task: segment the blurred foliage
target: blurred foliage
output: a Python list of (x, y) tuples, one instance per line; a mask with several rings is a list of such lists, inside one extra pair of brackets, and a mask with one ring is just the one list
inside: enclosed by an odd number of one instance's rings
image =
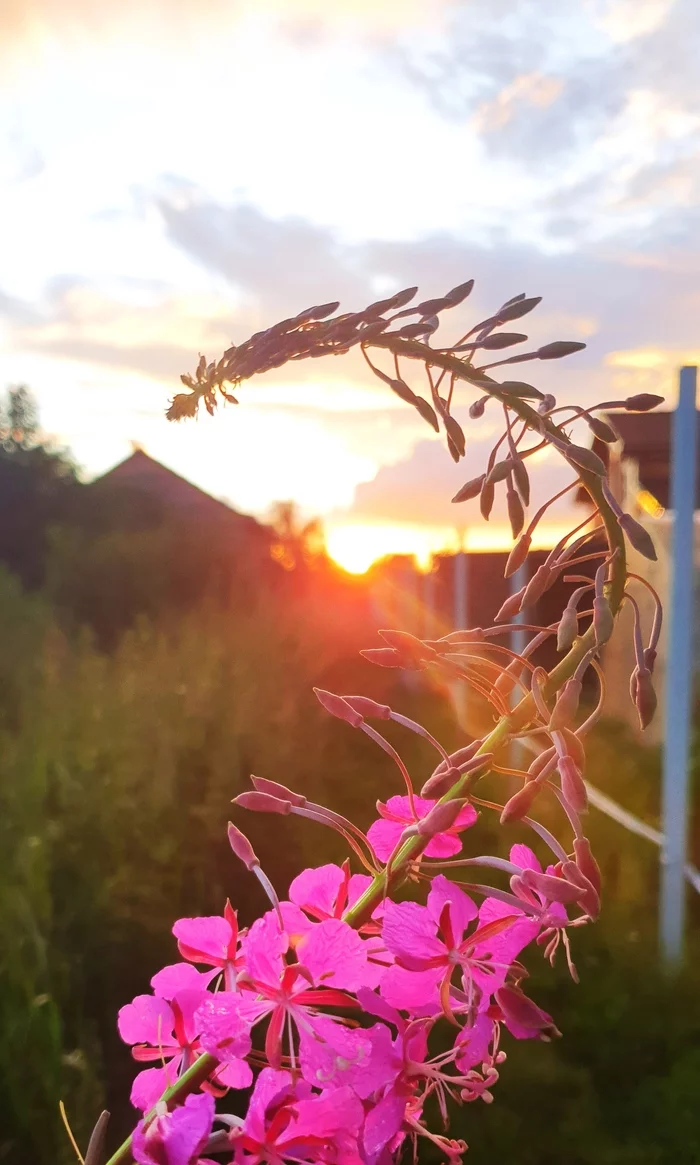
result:
[[(135, 1067), (115, 1031), (116, 1010), (147, 985), (154, 971), (177, 957), (171, 925), (181, 915), (219, 912), (228, 895), (248, 922), (264, 904), (260, 890), (229, 852), (225, 829), (231, 801), (253, 772), (281, 780), (367, 825), (376, 799), (401, 790), (392, 763), (362, 735), (322, 714), (310, 688), (367, 693), (421, 719), (449, 747), (462, 743), (444, 693), (363, 662), (357, 650), (372, 643), (377, 622), (360, 585), (335, 573), (291, 514), (281, 511), (278, 532), (290, 569), (223, 558), (196, 530), (116, 497), (87, 502), (66, 460), (37, 444), (28, 409), (26, 430), (6, 427), (0, 473), (27, 482), (28, 529), (40, 549), (0, 524), (0, 558), (15, 574), (0, 572), (0, 849), (0, 1165), (66, 1165), (74, 1159), (58, 1116), (60, 1098), (82, 1147), (103, 1104), (112, 1110), (112, 1145), (132, 1126), (128, 1095)], [(691, 899), (688, 967), (676, 980), (663, 979), (656, 948), (657, 852), (592, 809), (589, 830), (605, 876), (606, 898), (602, 922), (573, 935), (581, 983), (575, 987), (561, 962), (553, 973), (531, 951), (532, 993), (555, 1017), (564, 1037), (550, 1045), (505, 1041), (508, 1056), (492, 1107), (471, 1104), (452, 1126), (471, 1146), (468, 1161), (534, 1165), (689, 1165), (700, 1160), (700, 1001), (693, 977), (699, 919), (697, 899)], [(605, 725), (589, 742), (589, 779), (653, 824), (658, 822), (659, 758), (615, 725)], [(243, 826), (280, 891), (300, 868), (345, 856), (334, 838), (309, 822), (249, 817)], [(436, 761), (427, 743), (389, 724), (420, 784)], [(469, 838), (477, 853), (523, 839), (519, 826), (502, 832), (484, 819)], [(699, 746), (696, 742), (693, 769), (697, 805)], [(45, 509), (32, 508), (37, 497), (54, 499)]]

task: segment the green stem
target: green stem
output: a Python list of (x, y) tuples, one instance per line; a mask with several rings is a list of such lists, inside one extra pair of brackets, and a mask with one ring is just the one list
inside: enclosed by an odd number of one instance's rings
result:
[[(163, 1095), (159, 1103), (165, 1102), (168, 1108), (172, 1108), (200, 1086), (219, 1066), (219, 1061), (214, 1057), (205, 1053), (197, 1058), (189, 1068)], [(105, 1165), (126, 1165), (132, 1161), (132, 1136), (129, 1136), (108, 1160)], [(143, 1117), (147, 1121), (151, 1120), (156, 1114), (157, 1108), (153, 1108)]]

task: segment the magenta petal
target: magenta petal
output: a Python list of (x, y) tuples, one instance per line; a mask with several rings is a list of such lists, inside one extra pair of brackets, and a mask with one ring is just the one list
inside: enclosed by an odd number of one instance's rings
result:
[(329, 919), (314, 926), (297, 945), (297, 954), (300, 962), (308, 968), (317, 986), (325, 986), (352, 991), (364, 985), (369, 985), (377, 977), (368, 973), (366, 948), (358, 933), (346, 923), (338, 919)]
[(163, 1161), (170, 1165), (193, 1165), (198, 1160), (211, 1132), (214, 1118), (214, 1100), (209, 1094), (187, 1096), (184, 1105), (156, 1117), (146, 1129), (142, 1121), (134, 1132), (132, 1149), (135, 1161), (140, 1165), (162, 1165)]
[(379, 861), (387, 861), (394, 850), (405, 827), (402, 823), (380, 819), (372, 823), (367, 832), (368, 839)]
[(216, 1083), (229, 1088), (240, 1089), (244, 1089), (250, 1087), (253, 1081), (253, 1075), (250, 1066), (246, 1060), (241, 1059), (228, 1062), (216, 1073)]
[(426, 847), (424, 852), (427, 857), (436, 858), (448, 858), (457, 854), (462, 850), (462, 843), (457, 835), (450, 832), (443, 832), (433, 837)]
[(299, 906), (290, 901), (283, 901), (279, 904), (284, 926), (285, 933), (289, 936), (293, 943), (302, 935), (306, 933), (312, 928), (314, 924)]
[(440, 1009), (438, 986), (444, 972), (442, 968), (436, 970), (418, 971), (409, 971), (399, 967), (392, 967), (385, 973), (380, 986), (381, 995), (392, 1007), (406, 1011), (415, 1016), (435, 1015)]
[(283, 957), (289, 946), (288, 936), (280, 930), (279, 922), (273, 912), (269, 912), (255, 921), (243, 942), (244, 963), (247, 971), (252, 979), (271, 986), (278, 985), (284, 966)]
[(541, 873), (543, 868), (537, 857), (531, 848), (523, 844), (516, 844), (511, 847), (509, 858), (511, 862), (523, 869), (529, 868)]
[(228, 947), (233, 935), (230, 924), (221, 916), (206, 916), (208, 917), (184, 918), (175, 922), (172, 931), (178, 941), (178, 946), (182, 955), (192, 961), (221, 965), (226, 961)]
[(461, 1030), (455, 1042), (455, 1048), (457, 1052), (455, 1063), (460, 1072), (464, 1072), (489, 1060), (494, 1032), (494, 1022), (482, 1013), (476, 1019), (472, 1026)]
[(258, 1075), (249, 1103), (243, 1127), (246, 1133), (260, 1143), (264, 1142), (266, 1126), (265, 1118), (267, 1109), (274, 1103), (279, 1103), (285, 1096), (294, 1094), (294, 1086), (291, 1074), (285, 1071), (278, 1071), (271, 1068), (264, 1068)]
[(481, 905), (479, 913), (479, 925), (482, 926), (510, 915), (518, 915), (514, 922), (506, 929), (478, 947), (479, 951), (488, 951), (500, 965), (509, 965), (531, 941), (535, 939), (541, 928), (541, 922), (519, 911), (514, 907), (494, 898), (485, 898)]
[(366, 1116), (363, 1130), (362, 1139), (365, 1160), (372, 1165), (382, 1151), (396, 1135), (400, 1130), (404, 1117), (406, 1105), (406, 1099), (398, 1095), (391, 1093), (374, 1106)]
[(200, 1042), (203, 1049), (223, 1062), (237, 1061), (248, 1054), (251, 1048), (250, 1027), (246, 1016), (240, 1014), (246, 1001), (238, 993), (220, 992), (209, 995), (202, 1001), (196, 1014), (196, 1022), (199, 1029)]
[(334, 909), (339, 890), (344, 880), (344, 874), (340, 867), (332, 863), (315, 868), (306, 869), (293, 880), (289, 888), (289, 897), (292, 902), (311, 913), (315, 918), (334, 917)]
[(444, 958), (446, 954), (444, 945), (436, 936), (436, 924), (427, 907), (412, 902), (394, 903), (387, 900), (382, 931), (382, 936), (386, 947), (396, 957), (408, 963)]
[(455, 942), (459, 943), (470, 922), (477, 917), (478, 909), (470, 897), (456, 884), (450, 881), (441, 874), (433, 879), (427, 902), (427, 908), (436, 926), (439, 924), (444, 906), (449, 902), (450, 906), (450, 918)]
[(161, 1042), (170, 1043), (172, 1038), (174, 1018), (170, 1005), (164, 1000), (150, 995), (137, 995), (133, 1001), (120, 1009), (117, 1022), (118, 1030), (123, 1041), (128, 1044), (146, 1043), (157, 1047)]
[(181, 962), (164, 967), (151, 978), (151, 986), (156, 996), (169, 1001), (180, 991), (191, 989), (204, 990), (218, 973), (216, 969), (206, 972), (199, 972), (190, 962)]
[(133, 1106), (143, 1111), (147, 1111), (155, 1105), (169, 1086), (176, 1082), (180, 1057), (176, 1057), (163, 1067), (147, 1069), (139, 1073), (134, 1079), (131, 1091), (130, 1099)]
[(364, 1114), (361, 1102), (349, 1087), (328, 1090), (320, 1096), (298, 1102), (294, 1105), (298, 1114), (291, 1131), (280, 1138), (282, 1142), (298, 1144), (307, 1139), (317, 1143), (319, 1138), (326, 1139), (338, 1132), (349, 1133), (357, 1133), (362, 1125)]
[(325, 1016), (318, 1016), (313, 1022), (313, 1034), (302, 1028), (300, 1035), (300, 1061), (303, 1077), (314, 1087), (323, 1089), (348, 1085), (360, 1098), (365, 1099), (397, 1076), (400, 1064), (394, 1065), (391, 1034), (385, 1024), (376, 1024), (372, 1029), (351, 1030)]

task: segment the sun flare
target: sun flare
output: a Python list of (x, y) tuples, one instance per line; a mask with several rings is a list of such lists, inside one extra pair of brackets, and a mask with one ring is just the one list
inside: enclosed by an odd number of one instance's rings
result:
[[(513, 543), (508, 524), (494, 524), (490, 529), (470, 528), (462, 537), (455, 529), (408, 524), (368, 523), (349, 523), (328, 524), (326, 531), (326, 547), (331, 558), (346, 571), (353, 574), (363, 574), (376, 562), (384, 557), (394, 555), (409, 555), (415, 558), (419, 569), (427, 570), (434, 555), (442, 552), (453, 553), (461, 546), (469, 553), (509, 551)], [(551, 523), (539, 526), (533, 539), (533, 548), (549, 548), (568, 532), (566, 524)]]

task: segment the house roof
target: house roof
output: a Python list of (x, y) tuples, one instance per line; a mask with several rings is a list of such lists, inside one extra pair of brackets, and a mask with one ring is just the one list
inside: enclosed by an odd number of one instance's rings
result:
[(101, 487), (105, 485), (121, 487), (153, 497), (171, 512), (196, 517), (197, 521), (227, 523), (241, 532), (260, 535), (268, 530), (252, 516), (242, 514), (223, 502), (215, 498), (151, 457), (140, 449), (136, 449), (132, 454), (95, 481), (92, 486)]

